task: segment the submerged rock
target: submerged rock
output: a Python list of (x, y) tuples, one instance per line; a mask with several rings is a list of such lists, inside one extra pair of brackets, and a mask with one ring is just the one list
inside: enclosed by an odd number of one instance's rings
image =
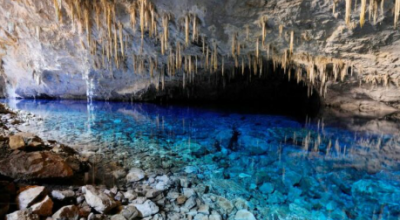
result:
[(86, 202), (97, 211), (101, 213), (106, 213), (117, 206), (117, 203), (108, 195), (100, 191), (95, 189), (93, 186), (88, 185), (84, 187), (82, 187), (82, 190), (85, 195)]
[(8, 157), (0, 159), (0, 174), (15, 179), (37, 179), (60, 178), (65, 178), (72, 177), (74, 173), (70, 166), (57, 154), (45, 151), (41, 152), (28, 152), (21, 151), (14, 153), (10, 154)]

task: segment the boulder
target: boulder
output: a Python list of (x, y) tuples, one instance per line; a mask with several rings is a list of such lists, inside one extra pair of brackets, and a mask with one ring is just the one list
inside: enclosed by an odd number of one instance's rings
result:
[(132, 168), (129, 172), (127, 176), (126, 177), (127, 181), (131, 183), (134, 182), (136, 182), (142, 180), (145, 176), (145, 174), (143, 170), (138, 168)]
[(101, 213), (106, 213), (117, 206), (117, 204), (114, 200), (114, 199), (109, 196), (101, 191), (97, 190), (92, 186), (88, 185), (82, 188), (83, 193), (84, 191), (86, 201), (88, 205), (95, 209), (97, 211)]
[(139, 213), (139, 217), (145, 218), (155, 214), (159, 212), (159, 208), (155, 203), (150, 200), (146, 200), (143, 204), (134, 204), (133, 207), (134, 205), (137, 209)]
[(8, 157), (0, 159), (0, 174), (15, 179), (24, 179), (26, 180), (33, 179), (66, 178), (73, 176), (73, 171), (69, 165), (57, 154), (45, 151), (39, 152), (31, 152), (19, 151), (19, 152), (10, 154)]
[(41, 201), (31, 206), (32, 212), (32, 213), (36, 214), (40, 216), (51, 216), (53, 212), (52, 213), (53, 206), (53, 202), (50, 198), (49, 196), (45, 196), (45, 198)]
[(70, 206), (65, 206), (60, 209), (52, 216), (53, 220), (62, 220), (66, 219), (71, 220), (78, 220), (79, 218), (79, 208), (74, 205), (68, 205)]
[(6, 218), (8, 220), (40, 220), (39, 216), (36, 214), (34, 214), (30, 211), (32, 210), (25, 209), (23, 210), (17, 211), (7, 215)]
[(239, 210), (236, 214), (234, 220), (256, 220), (255, 216), (250, 212), (248, 210), (242, 209), (243, 210)]
[(18, 206), (20, 210), (30, 207), (41, 199), (45, 194), (45, 187), (41, 186), (29, 186), (27, 187), (22, 189), (17, 197), (17, 201), (16, 201)]

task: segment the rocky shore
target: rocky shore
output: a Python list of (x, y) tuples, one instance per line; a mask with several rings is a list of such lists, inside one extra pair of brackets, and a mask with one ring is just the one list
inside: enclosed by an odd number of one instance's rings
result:
[[(1, 122), (0, 143), (0, 219), (15, 220), (29, 220), (44, 219), (48, 220), (85, 219), (91, 220), (104, 219), (120, 220), (143, 219), (172, 219), (217, 220), (221, 219), (250, 220), (257, 219), (248, 209), (247, 202), (243, 200), (232, 201), (211, 192), (209, 187), (190, 175), (193, 171), (191, 167), (186, 167), (183, 174), (172, 172), (172, 169), (154, 169), (151, 164), (160, 162), (154, 161), (147, 161), (143, 153), (143, 162), (127, 162), (127, 153), (120, 150), (116, 152), (111, 149), (100, 149), (94, 146), (85, 146), (78, 148), (72, 148), (52, 140), (43, 140), (33, 134), (20, 131), (17, 126), (26, 123), (40, 123), (40, 119), (31, 114), (20, 111), (14, 112), (1, 104), (0, 109)], [(172, 166), (164, 163), (164, 168)], [(148, 163), (147, 169), (142, 165)], [(138, 167), (132, 166), (136, 163)]]

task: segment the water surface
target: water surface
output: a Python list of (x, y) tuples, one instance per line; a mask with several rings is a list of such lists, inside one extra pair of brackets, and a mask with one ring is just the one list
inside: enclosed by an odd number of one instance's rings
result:
[(88, 103), (81, 101), (18, 100), (20, 101), (7, 101), (11, 107), (31, 112), (43, 118), (40, 124), (26, 124), (24, 128), (48, 139), (54, 139), (72, 146), (94, 145), (104, 148), (126, 148), (148, 153), (150, 159), (131, 156), (126, 159), (151, 169), (166, 169), (172, 172), (182, 172), (195, 176), (211, 187), (211, 192), (225, 197), (232, 201), (242, 200), (257, 215), (258, 219), (399, 219), (400, 215), (400, 139), (391, 133), (379, 132), (355, 132), (337, 124), (347, 124), (346, 120), (332, 126), (325, 124), (323, 120), (300, 120), (290, 117), (230, 110), (225, 110), (178, 106), (163, 106), (151, 104), (141, 104), (102, 102)]

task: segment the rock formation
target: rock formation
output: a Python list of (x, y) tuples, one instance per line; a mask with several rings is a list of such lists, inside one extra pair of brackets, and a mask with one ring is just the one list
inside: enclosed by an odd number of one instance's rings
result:
[[(0, 55), (2, 59), (0, 85), (5, 84), (7, 96), (28, 97), (83, 98), (137, 100), (155, 100), (159, 97), (171, 96), (175, 88), (185, 88), (178, 93), (186, 97), (194, 93), (190, 88), (200, 85), (209, 85), (218, 78), (228, 80), (244, 72), (249, 76), (243, 81), (249, 81), (251, 75), (268, 75), (271, 69), (284, 69), (278, 74), (305, 83), (309, 88), (309, 94), (313, 91), (321, 96), (325, 104), (361, 114), (368, 112), (393, 112), (399, 109), (399, 36), (398, 27), (399, 9), (397, 1), (345, 1), (319, 0), (305, 1), (258, 0), (200, 1), (178, 1), (142, 0), (132, 1), (122, 0), (104, 1), (70, 0), (64, 1), (2, 0), (0, 11)], [(205, 96), (216, 88), (212, 88), (199, 96)], [(195, 88), (198, 95), (204, 86)]]

